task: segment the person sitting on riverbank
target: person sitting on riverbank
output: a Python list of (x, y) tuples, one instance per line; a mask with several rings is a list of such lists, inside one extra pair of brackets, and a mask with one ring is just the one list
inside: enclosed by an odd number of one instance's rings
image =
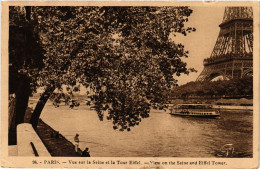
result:
[(79, 134), (76, 134), (75, 138), (74, 136), (75, 148), (75, 152), (78, 152), (79, 144)]
[(82, 153), (81, 157), (90, 157), (90, 153), (87, 151), (90, 149), (86, 148), (85, 149)]

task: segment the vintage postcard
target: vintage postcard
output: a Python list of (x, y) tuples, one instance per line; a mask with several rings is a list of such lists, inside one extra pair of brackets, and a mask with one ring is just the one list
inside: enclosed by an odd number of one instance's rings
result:
[(259, 98), (259, 3), (252, 1), (223, 2), (211, 1), (194, 2), (176, 1), (60, 1), (3, 1), (2, 5), (1, 22), (1, 129), (1, 167), (6, 168), (209, 168), (258, 168)]

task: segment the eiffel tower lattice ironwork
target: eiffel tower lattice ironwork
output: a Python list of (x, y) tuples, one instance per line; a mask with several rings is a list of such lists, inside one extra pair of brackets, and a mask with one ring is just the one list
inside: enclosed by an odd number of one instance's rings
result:
[(252, 7), (226, 7), (225, 10), (223, 20), (219, 26), (220, 28), (220, 32), (215, 45), (212, 53), (209, 58), (204, 59), (204, 68), (200, 75), (198, 76), (197, 81), (209, 81), (219, 76), (223, 76), (224, 79), (230, 79), (238, 77), (242, 77), (246, 75), (253, 75), (253, 12)]

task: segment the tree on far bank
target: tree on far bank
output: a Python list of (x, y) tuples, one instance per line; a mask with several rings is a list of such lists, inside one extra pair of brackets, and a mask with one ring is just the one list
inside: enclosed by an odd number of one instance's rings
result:
[(173, 74), (179, 76), (183, 73), (188, 73), (194, 69), (186, 69), (186, 64), (180, 59), (183, 57), (188, 57), (188, 53), (182, 44), (177, 44), (171, 39), (178, 34), (185, 34), (196, 30), (193, 28), (185, 27), (184, 23), (188, 21), (188, 18), (192, 12), (188, 7), (58, 7), (32, 7), (31, 18), (33, 22), (34, 33), (39, 34), (41, 45), (43, 52), (38, 53), (44, 55), (43, 63), (44, 67), (36, 71), (38, 72), (30, 76), (33, 80), (33, 86), (39, 87), (43, 87), (44, 91), (41, 95), (31, 118), (31, 122), (34, 127), (37, 126), (40, 115), (45, 104), (55, 89), (59, 89), (60, 92), (64, 92), (62, 86), (65, 85), (69, 93), (80, 90), (77, 84), (81, 84), (95, 92), (87, 94), (96, 107), (96, 111), (102, 121), (104, 111), (107, 110), (109, 114), (107, 118), (113, 120), (114, 129), (120, 128), (120, 130), (126, 129), (129, 131), (131, 126), (138, 125), (142, 118), (149, 117), (150, 107), (161, 108), (167, 99), (163, 93), (175, 85), (177, 81), (173, 78)]
[(241, 78), (236, 78), (228, 80), (208, 81), (204, 81), (202, 82), (198, 81), (194, 82), (190, 82), (181, 86), (176, 87), (171, 93), (171, 96), (173, 96), (177, 98), (186, 98), (190, 96), (195, 96), (208, 98), (207, 97), (214, 97), (218, 98), (225, 97), (237, 97), (235, 98), (253, 96), (253, 77), (251, 76), (245, 76)]

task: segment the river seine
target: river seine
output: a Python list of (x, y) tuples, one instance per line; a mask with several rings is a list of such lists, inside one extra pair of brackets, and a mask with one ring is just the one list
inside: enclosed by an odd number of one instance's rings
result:
[(165, 111), (152, 110), (149, 118), (143, 119), (139, 125), (132, 128), (130, 132), (124, 131), (113, 130), (112, 125), (112, 121), (108, 121), (105, 117), (103, 121), (99, 121), (98, 117), (95, 111), (90, 109), (88, 106), (82, 105), (72, 110), (67, 106), (61, 106), (56, 108), (48, 102), (45, 107), (41, 116), (42, 120), (58, 131), (70, 141), (72, 142), (76, 133), (79, 134), (80, 143), (79, 147), (83, 149), (88, 146), (91, 156), (96, 157), (216, 157), (216, 154), (224, 144), (233, 144), (237, 157), (252, 157), (253, 141), (253, 115), (252, 111), (221, 111), (220, 118), (215, 119), (186, 117), (179, 117), (170, 115), (169, 111)]

